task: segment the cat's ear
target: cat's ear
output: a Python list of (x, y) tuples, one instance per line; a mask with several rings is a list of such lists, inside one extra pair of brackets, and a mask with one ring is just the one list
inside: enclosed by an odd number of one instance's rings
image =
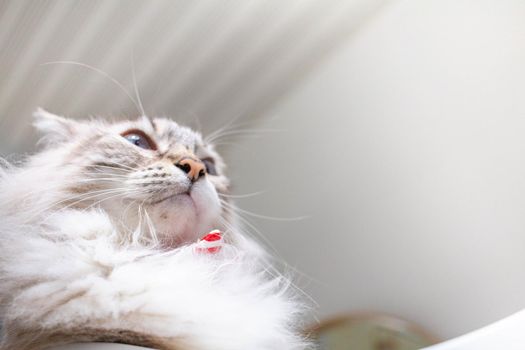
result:
[(79, 131), (81, 124), (73, 120), (52, 114), (41, 108), (38, 108), (33, 114), (34, 119), (33, 126), (44, 135), (43, 141), (47, 143), (60, 143), (68, 140), (75, 136)]

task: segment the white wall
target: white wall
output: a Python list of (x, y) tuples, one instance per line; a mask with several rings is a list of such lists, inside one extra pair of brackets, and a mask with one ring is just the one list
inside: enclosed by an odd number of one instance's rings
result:
[(308, 219), (297, 222), (255, 221), (288, 262), (311, 277), (301, 279), (305, 289), (319, 304), (321, 317), (353, 310), (374, 310), (390, 312), (420, 323), (446, 339), (496, 320), (525, 306), (525, 1), (411, 0), (394, 4), (368, 23), (278, 106), (259, 127), (284, 130), (241, 142), (230, 156), (237, 194), (267, 189), (263, 195), (239, 201), (240, 206), (258, 213), (279, 216), (310, 215)]

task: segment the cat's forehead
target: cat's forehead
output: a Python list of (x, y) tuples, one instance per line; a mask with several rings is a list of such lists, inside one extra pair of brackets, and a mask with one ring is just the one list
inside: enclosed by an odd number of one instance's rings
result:
[(187, 127), (180, 125), (174, 121), (166, 118), (151, 118), (143, 117), (133, 121), (127, 121), (123, 123), (120, 123), (119, 127), (121, 131), (133, 129), (138, 129), (146, 133), (158, 143), (164, 144), (166, 147), (175, 143), (191, 147), (202, 143), (202, 136), (197, 132)]
[(201, 141), (201, 135), (197, 132), (187, 127), (182, 126), (171, 120), (164, 118), (154, 118), (150, 123), (156, 134), (159, 138), (168, 140), (172, 140), (174, 139), (181, 143), (188, 144), (193, 144), (197, 143)]

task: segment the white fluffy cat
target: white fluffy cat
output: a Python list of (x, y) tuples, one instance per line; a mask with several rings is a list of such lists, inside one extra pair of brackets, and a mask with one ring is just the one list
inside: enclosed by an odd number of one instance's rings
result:
[[(274, 350), (303, 349), (309, 346), (299, 332), (300, 304), (289, 290), (289, 280), (274, 274), (262, 249), (238, 232), (234, 214), (220, 196), (228, 191), (228, 181), (224, 174), (224, 164), (212, 145), (206, 143), (199, 134), (170, 120), (142, 117), (135, 121), (108, 123), (100, 120), (72, 121), (40, 110), (35, 113), (37, 129), (44, 133), (45, 150), (29, 158), (24, 166), (0, 168), (0, 316), (2, 326), (1, 349), (27, 350), (80, 341), (114, 341), (166, 349), (189, 350)], [(224, 232), (226, 244), (216, 255), (196, 254), (191, 244), (215, 227)]]

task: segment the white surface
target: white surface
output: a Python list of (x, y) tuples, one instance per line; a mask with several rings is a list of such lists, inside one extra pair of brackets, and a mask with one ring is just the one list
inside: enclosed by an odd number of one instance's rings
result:
[(449, 341), (423, 349), (426, 350), (493, 350), (497, 349), (512, 350), (521, 350), (525, 348), (525, 334), (524, 330), (525, 322), (525, 311), (522, 311), (509, 317), (481, 329)]
[(237, 149), (231, 163), (236, 193), (266, 190), (264, 194), (238, 201), (240, 206), (257, 213), (282, 217), (308, 215), (309, 219), (297, 222), (278, 222), (257, 220), (257, 224), (289, 263), (308, 275), (302, 278), (304, 288), (320, 305), (320, 316), (331, 316), (354, 310), (376, 310), (395, 314), (416, 322), (445, 339), (460, 335), (512, 314), (525, 306), (525, 42), (525, 2), (506, 0), (409, 0), (390, 7), (357, 32), (340, 51), (270, 114), (273, 119), (261, 124), (260, 128), (282, 130), (249, 140)]

